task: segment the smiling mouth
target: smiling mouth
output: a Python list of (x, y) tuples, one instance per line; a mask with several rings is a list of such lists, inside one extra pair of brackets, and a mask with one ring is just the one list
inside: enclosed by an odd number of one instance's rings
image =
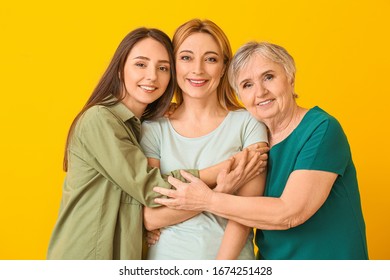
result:
[(195, 86), (199, 87), (197, 86), (202, 86), (208, 82), (208, 80), (203, 80), (205, 79), (199, 80), (187, 79), (191, 85)]
[(151, 92), (157, 89), (157, 87), (151, 86), (140, 85), (139, 87), (144, 90), (150, 92)]
[(267, 100), (257, 103), (257, 106), (263, 106), (268, 104), (274, 101), (274, 99), (271, 99)]

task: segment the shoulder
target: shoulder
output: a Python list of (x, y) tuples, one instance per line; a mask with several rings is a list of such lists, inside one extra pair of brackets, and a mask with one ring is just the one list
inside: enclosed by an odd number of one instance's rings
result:
[(232, 121), (239, 125), (246, 126), (253, 126), (257, 127), (262, 130), (266, 131), (267, 129), (264, 123), (260, 121), (255, 118), (245, 109), (238, 109), (240, 110), (232, 111), (230, 112), (230, 116)]
[(240, 109), (235, 111), (230, 111), (229, 113), (229, 117), (233, 120), (238, 121), (242, 121), (246, 122), (253, 121), (259, 122), (246, 110), (244, 109)]
[(81, 125), (88, 125), (99, 123), (106, 120), (114, 117), (114, 115), (106, 106), (100, 105), (95, 105), (85, 111), (80, 118), (79, 123)]
[(310, 109), (307, 113), (306, 124), (313, 127), (314, 130), (317, 127), (322, 127), (326, 128), (326, 130), (330, 132), (333, 131), (343, 131), (339, 122), (336, 118), (317, 106)]

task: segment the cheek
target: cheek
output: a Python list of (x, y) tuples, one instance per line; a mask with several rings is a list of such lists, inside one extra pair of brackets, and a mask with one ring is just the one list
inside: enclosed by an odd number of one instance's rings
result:
[(176, 76), (180, 77), (181, 76), (182, 76), (188, 71), (186, 70), (187, 68), (185, 63), (177, 62), (176, 67)]
[(167, 87), (170, 81), (171, 77), (171, 75), (166, 73), (164, 73), (161, 78), (160, 81), (161, 81), (161, 85), (165, 88)]
[(241, 101), (246, 108), (251, 108), (249, 107), (253, 106), (252, 98), (251, 97), (252, 95), (247, 93), (243, 94), (244, 93), (239, 93), (239, 97)]

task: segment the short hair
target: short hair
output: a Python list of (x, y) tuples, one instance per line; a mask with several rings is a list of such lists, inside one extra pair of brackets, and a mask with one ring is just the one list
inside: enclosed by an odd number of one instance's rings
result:
[(260, 42), (252, 41), (243, 45), (238, 49), (233, 58), (229, 68), (228, 73), (229, 81), (233, 89), (238, 93), (237, 78), (241, 71), (248, 63), (253, 56), (258, 54), (272, 61), (281, 65), (284, 69), (288, 78), (293, 82), (295, 79), (296, 69), (294, 60), (292, 56), (288, 53), (286, 49), (278, 45), (266, 42)]

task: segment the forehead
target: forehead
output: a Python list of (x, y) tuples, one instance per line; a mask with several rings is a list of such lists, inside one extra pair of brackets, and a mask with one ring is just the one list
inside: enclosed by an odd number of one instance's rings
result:
[(275, 72), (284, 71), (284, 69), (280, 64), (273, 61), (260, 54), (254, 54), (247, 59), (247, 61), (240, 71), (238, 76), (239, 80), (249, 78), (260, 75), (268, 71), (273, 71)]
[(145, 38), (134, 44), (134, 45), (129, 54), (129, 57), (134, 57), (141, 56), (146, 57), (151, 59), (164, 60), (169, 60), (169, 57), (168, 52), (164, 45), (158, 41), (152, 38)]
[(196, 32), (197, 33), (193, 33), (186, 38), (179, 47), (179, 51), (182, 50), (188, 50), (195, 51), (193, 50), (210, 51), (219, 52), (221, 51), (218, 44), (214, 38), (209, 34), (208, 33)]

